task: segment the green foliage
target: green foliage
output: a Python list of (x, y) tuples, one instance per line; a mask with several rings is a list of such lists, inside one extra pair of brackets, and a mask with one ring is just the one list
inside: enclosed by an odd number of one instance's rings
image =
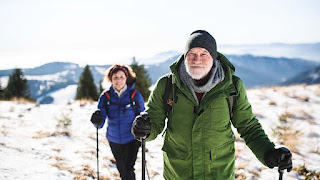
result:
[(8, 85), (7, 86), (3, 91), (3, 98), (9, 100), (13, 98), (24, 98), (29, 100), (33, 99), (30, 96), (30, 92), (27, 80), (25, 79), (21, 70), (22, 69), (15, 69), (9, 77)]
[(139, 65), (136, 61), (134, 56), (133, 59), (133, 60), (131, 65), (130, 65), (133, 70), (136, 74), (136, 76), (135, 89), (136, 89), (140, 92), (143, 97), (145, 101), (147, 101), (150, 94), (150, 92), (149, 88), (151, 85), (151, 80), (148, 75), (146, 70), (144, 69), (144, 65)]
[(98, 94), (96, 85), (94, 84), (94, 80), (90, 69), (88, 65), (86, 65), (82, 73), (79, 81), (78, 84), (76, 98), (74, 98), (78, 100), (83, 99), (91, 99), (95, 101), (98, 99)]

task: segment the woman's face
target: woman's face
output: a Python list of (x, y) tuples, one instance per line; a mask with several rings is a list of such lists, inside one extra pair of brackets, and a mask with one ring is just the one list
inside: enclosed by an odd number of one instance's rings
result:
[(127, 78), (125, 74), (122, 70), (117, 71), (116, 73), (113, 73), (111, 80), (113, 81), (111, 82), (114, 88), (118, 91), (119, 91), (125, 86)]

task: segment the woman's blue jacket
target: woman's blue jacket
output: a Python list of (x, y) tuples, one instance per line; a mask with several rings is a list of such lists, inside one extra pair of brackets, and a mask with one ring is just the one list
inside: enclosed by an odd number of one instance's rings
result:
[[(101, 94), (99, 100), (98, 105), (98, 109), (100, 109), (104, 120), (102, 124), (98, 127), (99, 129), (103, 127), (107, 118), (107, 128), (106, 137), (109, 141), (120, 144), (125, 144), (135, 139), (131, 132), (131, 127), (136, 115), (134, 110), (130, 102), (130, 90), (134, 90), (134, 84), (132, 85), (127, 85), (127, 89), (120, 98), (111, 85), (110, 90), (110, 105), (106, 105), (107, 99), (106, 91)], [(134, 98), (136, 105), (138, 114), (139, 113), (145, 110), (144, 104), (144, 100), (142, 96), (139, 91), (136, 91)]]

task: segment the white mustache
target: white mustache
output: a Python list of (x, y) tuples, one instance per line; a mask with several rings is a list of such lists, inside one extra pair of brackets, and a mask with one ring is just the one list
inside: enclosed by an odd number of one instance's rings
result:
[(190, 69), (192, 67), (198, 67), (205, 68), (207, 66), (203, 65), (199, 64), (201, 65), (199, 65), (191, 64), (189, 65)]

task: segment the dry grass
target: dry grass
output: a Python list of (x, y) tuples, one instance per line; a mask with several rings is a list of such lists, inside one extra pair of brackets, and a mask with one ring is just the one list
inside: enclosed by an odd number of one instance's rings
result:
[[(60, 162), (52, 165), (54, 167), (58, 168), (59, 170), (66, 171), (70, 172), (70, 173), (75, 175), (74, 180), (87, 180), (89, 176), (89, 178), (97, 179), (97, 175), (95, 169), (90, 166), (91, 165), (86, 164), (82, 165), (80, 170), (75, 170), (71, 167), (66, 165), (65, 163)], [(118, 173), (113, 173), (112, 176), (114, 177), (108, 177), (104, 175), (100, 175), (99, 178), (101, 180), (107, 180), (120, 179)], [(55, 156), (54, 158), (56, 158)]]
[(95, 171), (90, 165), (86, 164), (84, 164), (83, 166), (82, 164), (82, 169), (80, 170), (75, 171), (74, 174), (76, 174), (75, 178), (73, 179), (78, 179), (90, 177), (93, 178), (97, 178), (96, 172)]
[(14, 97), (12, 98), (8, 101), (12, 101), (20, 103), (28, 103), (37, 104), (35, 100), (23, 98)]
[(62, 115), (60, 119), (58, 119), (58, 124), (57, 122), (56, 128), (61, 128), (59, 129), (63, 128), (61, 129), (67, 129), (71, 126), (72, 122), (71, 118), (67, 115), (63, 113), (62, 114)]
[(275, 101), (271, 101), (270, 100), (269, 105), (274, 106), (276, 106), (277, 105)]
[(52, 150), (57, 152), (60, 153), (61, 151), (61, 149), (59, 148), (52, 148)]
[(247, 178), (245, 174), (238, 170), (244, 170), (245, 168), (246, 166), (247, 168), (248, 162), (243, 162), (239, 164), (235, 167), (235, 179), (238, 180), (245, 180)]
[(38, 132), (38, 134), (34, 136), (31, 137), (37, 139), (49, 137), (62, 136), (71, 137), (71, 132), (67, 130), (63, 130), (65, 131), (56, 131), (52, 133), (53, 132), (41, 132), (43, 131)]
[(67, 164), (61, 163), (56, 163), (51, 166), (58, 168), (60, 170), (69, 171), (67, 172), (73, 173), (73, 171), (72, 167), (65, 165)]
[(302, 166), (297, 167), (299, 168), (295, 168), (293, 169), (299, 173), (299, 174), (304, 176), (306, 180), (319, 180), (320, 178), (320, 173), (319, 169), (318, 171), (312, 171), (307, 169), (305, 165), (305, 164)]
[(51, 156), (48, 158), (52, 159), (52, 158), (56, 160), (57, 161), (64, 161), (66, 159), (60, 156)]
[[(316, 95), (316, 96), (320, 96), (320, 87), (319, 87), (319, 89), (314, 91), (314, 95)], [(320, 85), (319, 85), (320, 86)]]
[(8, 135), (7, 126), (3, 125), (2, 124), (2, 128), (0, 132), (5, 136), (7, 136)]
[(75, 101), (78, 102), (79, 102), (80, 107), (82, 107), (88, 104), (94, 104), (92, 103), (96, 102), (91, 99), (79, 99)]
[(280, 125), (274, 128), (272, 128), (273, 132), (273, 135), (277, 137), (280, 143), (284, 145), (288, 148), (293, 152), (298, 153), (296, 147), (299, 143), (299, 141), (298, 137), (302, 136), (301, 135), (301, 132), (295, 129), (294, 128), (292, 125), (291, 119), (296, 117), (295, 115), (287, 111), (286, 112), (280, 115), (279, 117)]
[(83, 160), (84, 159), (93, 160), (96, 158), (91, 157), (93, 156), (82, 155)]
[(245, 168), (248, 166), (248, 162), (243, 162), (239, 164), (235, 167), (235, 179), (238, 180), (243, 180), (247, 179), (247, 177), (243, 172), (249, 173), (251, 174), (253, 179), (259, 179), (260, 175), (261, 169), (257, 169), (249, 170)]
[(309, 102), (310, 98), (307, 96), (306, 95), (296, 98), (300, 101), (305, 102)]
[(116, 163), (116, 159), (115, 161), (114, 157), (110, 157), (106, 156), (107, 157), (103, 157), (103, 160), (108, 160), (112, 163), (115, 164)]
[(246, 180), (246, 178), (247, 178), (245, 174), (241, 173), (237, 173), (236, 171), (235, 176), (235, 180)]
[(296, 116), (296, 118), (304, 120), (309, 120), (314, 119), (313, 116), (312, 116), (304, 110), (300, 110), (299, 113), (300, 114), (302, 114), (300, 116)]

